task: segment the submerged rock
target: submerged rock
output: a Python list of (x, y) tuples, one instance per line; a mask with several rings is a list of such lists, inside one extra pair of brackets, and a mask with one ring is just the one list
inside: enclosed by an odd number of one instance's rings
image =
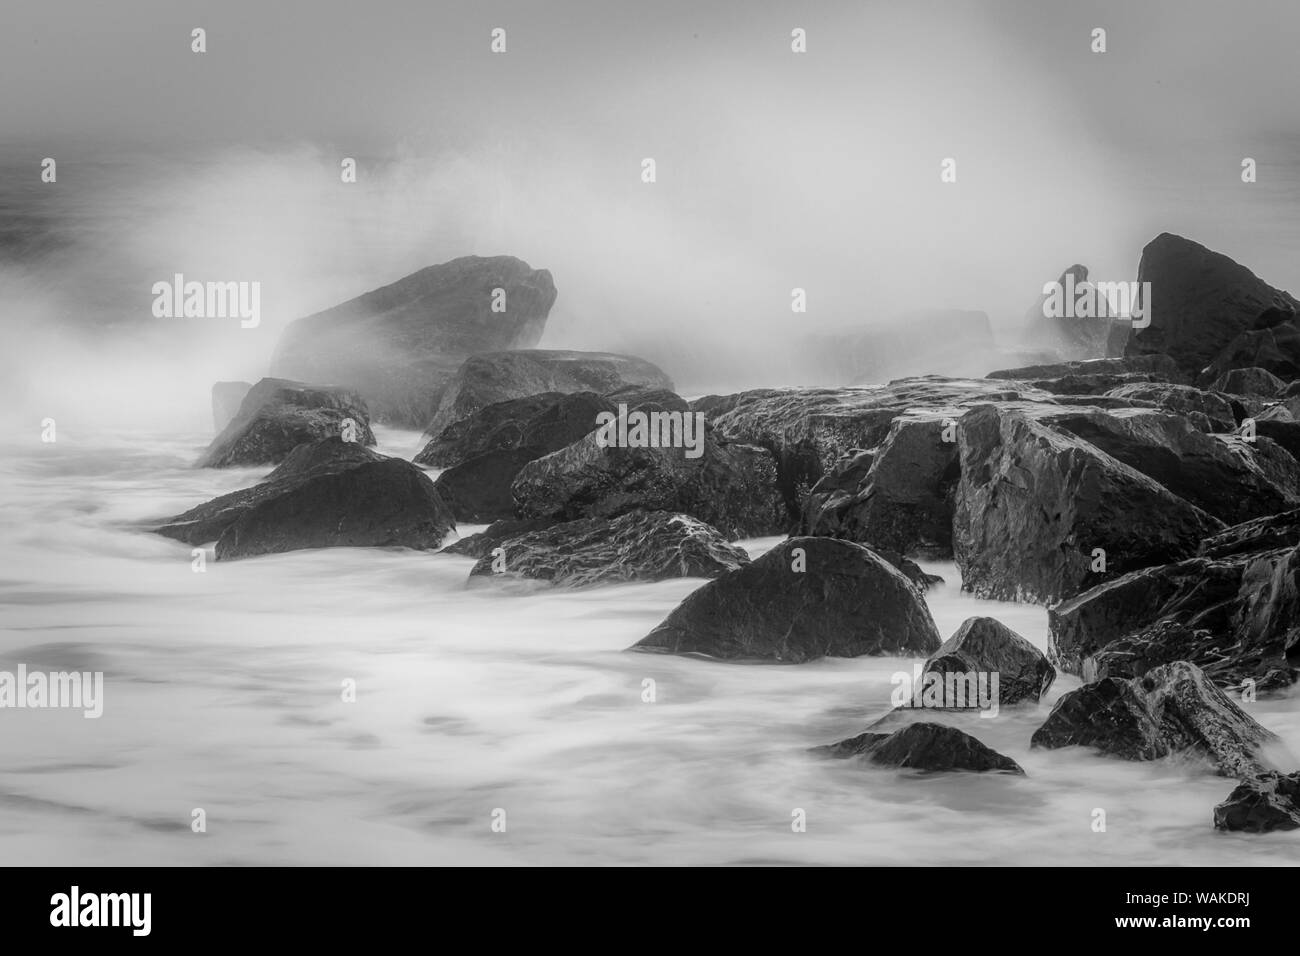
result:
[(1214, 825), (1216, 829), (1259, 833), (1300, 828), (1300, 772), (1288, 774), (1272, 771), (1249, 777), (1238, 784), (1225, 801), (1214, 808)]
[(1000, 705), (1009, 705), (1028, 700), (1037, 702), (1048, 691), (1055, 679), (1056, 672), (1044, 654), (1023, 637), (994, 618), (986, 617), (970, 617), (925, 663), (921, 674), (996, 674), (998, 678), (998, 701)]
[(865, 733), (829, 746), (816, 748), (813, 752), (842, 759), (862, 755), (877, 764), (928, 771), (997, 772), (1024, 775), (1023, 769), (1011, 759), (993, 750), (974, 737), (954, 727), (930, 722), (916, 722), (893, 733)]
[(826, 656), (851, 657), (869, 654), (928, 654), (941, 645), (935, 624), (919, 592), (900, 571), (864, 546), (828, 538), (799, 537), (788, 539), (747, 566), (718, 577), (689, 595), (661, 624), (635, 645), (635, 649), (678, 654), (698, 654), (726, 660), (800, 663)]

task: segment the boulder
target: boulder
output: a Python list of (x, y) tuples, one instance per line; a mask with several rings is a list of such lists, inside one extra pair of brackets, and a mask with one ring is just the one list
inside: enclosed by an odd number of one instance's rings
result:
[(531, 349), (475, 355), (465, 360), (450, 379), (433, 414), (423, 424), (429, 437), (437, 437), (447, 426), (467, 418), (487, 405), (546, 392), (594, 392), (601, 395), (631, 386), (647, 389), (673, 389), (672, 381), (658, 367), (642, 359), (613, 353)]
[(862, 756), (877, 764), (927, 771), (997, 772), (1024, 775), (1023, 769), (1011, 759), (991, 749), (974, 737), (954, 727), (928, 722), (916, 722), (891, 733), (865, 733), (832, 745), (816, 748), (813, 752), (841, 759)]
[(218, 435), (197, 462), (196, 467), (229, 467), (280, 463), (299, 445), (323, 440), (334, 436), (351, 437), (361, 445), (375, 445), (375, 438), (370, 428), (368, 408), (356, 393), (342, 388), (309, 385), (281, 379), (265, 378), (252, 387), (242, 401), (236, 415)]
[(222, 560), (308, 548), (397, 546), (423, 550), (436, 549), (455, 526), (451, 514), (435, 492), (432, 481), (417, 467), (403, 460), (382, 456), (359, 445), (334, 438), (300, 446), (258, 485), (219, 497), (171, 519), (155, 532), (195, 545), (216, 539), (215, 558)]
[(1286, 383), (1265, 369), (1256, 367), (1232, 369), (1219, 376), (1210, 387), (1214, 391), (1239, 395), (1246, 395), (1264, 398), (1275, 398), (1280, 396), (1286, 387)]
[(515, 507), (512, 486), (521, 469), (541, 455), (543, 451), (529, 447), (488, 451), (445, 470), (436, 478), (435, 487), (458, 521), (469, 523), (487, 523), (515, 517)]
[(536, 579), (558, 586), (577, 587), (635, 581), (657, 581), (673, 578), (713, 578), (751, 563), (745, 549), (729, 544), (716, 529), (688, 515), (637, 511), (613, 519), (591, 518), (558, 524), (499, 541), (499, 556), (488, 552), (470, 570), (471, 577), (484, 576), (496, 579)]
[[(1280, 323), (1293, 321), (1300, 304), (1293, 297), (1264, 283), (1247, 268), (1195, 242), (1164, 232), (1145, 246), (1139, 266), (1138, 282), (1150, 282), (1151, 300), (1145, 317), (1150, 325), (1133, 329), (1126, 345), (1125, 356), (1163, 354), (1172, 357), (1183, 371), (1196, 377), (1242, 334), (1268, 329)], [(1215, 377), (1228, 369), (1225, 364), (1215, 371)], [(1242, 364), (1263, 365), (1258, 360)]]
[(244, 399), (253, 386), (249, 383), (240, 381), (225, 381), (214, 383), (211, 394), (214, 428), (215, 433), (220, 433), (235, 418)]
[(635, 645), (635, 649), (662, 653), (695, 654), (726, 660), (801, 663), (827, 656), (841, 657), (880, 654), (899, 656), (929, 654), (941, 643), (932, 618), (918, 590), (896, 568), (870, 550), (856, 543), (816, 537), (789, 538), (745, 567), (724, 574), (691, 593), (661, 624)]
[(1088, 746), (1127, 760), (1155, 760), (1177, 753), (1192, 753), (1209, 759), (1221, 775), (1239, 777), (1269, 769), (1260, 752), (1262, 746), (1276, 738), (1218, 689), (1195, 665), (1180, 661), (1157, 667), (1138, 679), (1105, 678), (1062, 696), (1046, 721), (1031, 737), (1032, 747), (1057, 748), (1077, 745)]
[[(550, 272), (534, 269), (518, 258), (468, 256), (422, 269), (391, 284), (292, 323), (283, 333), (272, 361), (274, 375), (341, 384), (359, 392), (380, 421), (410, 428), (425, 428), (438, 408), (442, 390), (470, 354), (534, 347), (540, 339), (557, 293)], [(522, 394), (547, 390), (539, 387)]]
[(729, 538), (783, 533), (790, 521), (776, 487), (776, 465), (767, 451), (753, 446), (721, 441), (705, 430), (700, 457), (688, 457), (689, 449), (677, 447), (603, 447), (597, 431), (566, 447), (522, 466), (512, 487), (517, 517), (569, 521), (589, 517), (611, 518), (634, 510), (667, 511), (689, 514), (719, 529)]
[[(1293, 315), (1271, 327), (1245, 331), (1236, 336), (1211, 362), (1200, 377), (1200, 381), (1213, 381), (1231, 369), (1240, 368), (1262, 368), (1288, 382), (1300, 376), (1300, 329)], [(1284, 315), (1280, 312), (1275, 312), (1273, 319)]]
[(433, 437), (413, 459), (415, 463), (438, 468), (448, 468), (485, 453), (518, 448), (524, 428), (532, 417), (554, 405), (564, 394), (559, 392), (545, 392), (486, 405), (463, 419), (449, 424), (437, 436)]
[(925, 662), (921, 674), (998, 674), (998, 703), (1004, 705), (1040, 700), (1054, 682), (1056, 673), (1044, 654), (1024, 638), (994, 618), (986, 617), (971, 617), (936, 651)]
[[(965, 413), (957, 427), (961, 475), (957, 491), (953, 525), (955, 558), (962, 572), (963, 588), (981, 597), (1052, 604), (1129, 570), (1172, 562), (1194, 554), (1200, 539), (1222, 528), (1222, 523), (1175, 495), (1161, 485), (1079, 437), (1035, 421), (1021, 410), (989, 405)], [(1104, 550), (1104, 563), (1093, 551)]]
[(1238, 784), (1225, 801), (1214, 808), (1214, 825), (1216, 829), (1259, 833), (1300, 828), (1300, 772), (1284, 774), (1274, 770), (1249, 777)]

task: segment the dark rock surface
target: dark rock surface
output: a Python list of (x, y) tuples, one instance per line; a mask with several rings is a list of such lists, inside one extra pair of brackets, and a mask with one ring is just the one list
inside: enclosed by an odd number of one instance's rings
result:
[(1219, 376), (1210, 387), (1214, 391), (1239, 395), (1246, 395), (1264, 398), (1279, 398), (1286, 387), (1286, 383), (1265, 369), (1256, 367), (1235, 368)]
[(1287, 774), (1271, 771), (1249, 777), (1238, 784), (1224, 802), (1214, 808), (1214, 824), (1216, 829), (1259, 833), (1300, 828), (1300, 772)]
[[(274, 375), (330, 382), (357, 389), (379, 420), (411, 428), (424, 428), (433, 416), (444, 388), (468, 356), (478, 353), (533, 348), (539, 341), (557, 293), (550, 273), (508, 256), (487, 257), (467, 256), (422, 269), (393, 283), (290, 324), (278, 344), (272, 364)], [(505, 290), (505, 311), (493, 311), (494, 289)]]
[(998, 772), (1024, 775), (1023, 769), (1011, 759), (991, 749), (974, 737), (954, 727), (928, 722), (916, 722), (890, 734), (865, 733), (829, 746), (816, 748), (812, 752), (843, 759), (862, 755), (877, 764), (928, 771)]
[(1131, 760), (1152, 760), (1187, 751), (1208, 758), (1222, 775), (1239, 777), (1269, 769), (1260, 753), (1260, 747), (1276, 738), (1221, 692), (1195, 665), (1180, 661), (1153, 669), (1143, 677), (1132, 680), (1105, 678), (1061, 697), (1046, 722), (1032, 735), (1032, 747), (1057, 748), (1076, 745), (1095, 747), (1105, 753)]
[(375, 445), (375, 438), (370, 429), (368, 409), (358, 395), (346, 389), (311, 385), (267, 377), (251, 388), (241, 403), (237, 414), (215, 439), (196, 463), (196, 467), (225, 467), (280, 463), (299, 445), (342, 435), (348, 421), (354, 422), (356, 442), (365, 445)]
[(461, 555), (478, 559), (489, 554), (496, 548), (513, 538), (519, 537), (530, 532), (543, 530), (554, 526), (559, 523), (551, 519), (504, 519), (493, 522), (481, 532), (462, 538), (443, 548), (440, 553)]
[(1219, 433), (1232, 431), (1238, 423), (1231, 405), (1225, 398), (1211, 391), (1202, 390), (1192, 386), (1162, 382), (1123, 385), (1108, 391), (1106, 395), (1127, 400), (1149, 401), (1171, 412), (1183, 415), (1195, 424), (1197, 415), (1203, 415), (1213, 427), (1208, 429)]
[(483, 453), (443, 471), (434, 482), (435, 487), (458, 521), (469, 523), (486, 523), (515, 517), (515, 503), (512, 493), (512, 485), (521, 469), (545, 452), (534, 447), (500, 449)]
[(851, 657), (869, 654), (928, 654), (940, 646), (939, 634), (918, 590), (893, 566), (862, 545), (827, 538), (801, 537), (786, 540), (744, 568), (720, 576), (692, 593), (635, 648), (662, 653), (697, 654), (727, 660), (800, 663), (823, 657)]
[(485, 453), (518, 448), (526, 425), (534, 416), (551, 407), (564, 395), (559, 392), (545, 392), (486, 405), (463, 419), (450, 424), (428, 442), (413, 459), (415, 463), (438, 468), (448, 468)]
[(985, 377), (998, 381), (1037, 382), (1054, 382), (1066, 379), (1101, 379), (1107, 376), (1144, 376), (1143, 381), (1163, 381), (1173, 383), (1187, 383), (1188, 376), (1171, 357), (1158, 354), (1114, 358), (1104, 358), (1008, 368), (991, 372)]
[(613, 519), (593, 518), (564, 523), (503, 539), (499, 543), (501, 562), (489, 551), (475, 565), (469, 574), (497, 579), (524, 578), (546, 581), (557, 586), (578, 587), (634, 581), (656, 581), (679, 577), (713, 578), (751, 563), (745, 549), (729, 544), (716, 529), (688, 515), (637, 511)]
[(1000, 705), (1010, 705), (1025, 701), (1039, 701), (1055, 680), (1056, 672), (1044, 654), (1023, 637), (994, 618), (986, 617), (971, 617), (936, 651), (925, 662), (922, 674), (977, 673), (998, 675), (998, 699)]

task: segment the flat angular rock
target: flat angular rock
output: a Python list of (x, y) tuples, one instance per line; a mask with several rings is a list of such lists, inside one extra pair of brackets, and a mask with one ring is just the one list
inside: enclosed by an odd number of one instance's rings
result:
[(1196, 422), (1195, 415), (1203, 415), (1212, 426), (1213, 432), (1222, 433), (1231, 431), (1238, 425), (1231, 404), (1219, 394), (1190, 386), (1165, 382), (1150, 382), (1121, 385), (1108, 391), (1106, 395), (1127, 400), (1149, 401), (1169, 411), (1186, 416), (1189, 421)]
[(954, 727), (928, 722), (916, 722), (890, 734), (866, 733), (826, 747), (815, 748), (814, 752), (841, 759), (862, 755), (877, 764), (928, 771), (994, 772), (1024, 775), (1023, 769), (1011, 759), (991, 749), (972, 736)]
[(692, 593), (634, 648), (662, 653), (697, 654), (725, 660), (800, 663), (823, 657), (851, 657), (869, 654), (928, 654), (941, 645), (934, 622), (918, 590), (892, 565), (862, 545), (826, 538), (800, 537), (788, 539), (744, 568), (720, 576)]

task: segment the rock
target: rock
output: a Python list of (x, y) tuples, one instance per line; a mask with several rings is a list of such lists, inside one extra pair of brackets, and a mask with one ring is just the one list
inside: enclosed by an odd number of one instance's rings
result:
[(1236, 786), (1225, 801), (1214, 808), (1214, 827), (1219, 830), (1252, 832), (1256, 833), (1300, 829), (1300, 772), (1285, 775), (1274, 770), (1246, 778)]
[(1163, 382), (1163, 378), (1156, 374), (1147, 372), (1127, 372), (1114, 374), (1072, 374), (1054, 378), (1028, 380), (1027, 384), (1053, 394), (1072, 397), (1081, 396), (1102, 396), (1117, 388), (1132, 385), (1152, 384)]
[[(1215, 357), (1201, 375), (1201, 381), (1212, 381), (1231, 369), (1256, 367), (1264, 369), (1287, 381), (1300, 377), (1300, 329), (1297, 325), (1295, 317), (1291, 316), (1273, 327), (1243, 331)], [(1262, 321), (1273, 321), (1284, 315), (1281, 311), (1272, 313), (1273, 319), (1266, 318)]]
[[(1202, 538), (1222, 528), (1222, 524), (1151, 479), (1076, 436), (1034, 421), (1021, 410), (985, 405), (964, 414), (957, 428), (961, 472), (953, 521), (955, 558), (962, 572), (963, 588), (981, 597), (1052, 604), (1133, 569), (1167, 563), (1192, 555)], [(1098, 568), (1095, 548), (1104, 549), (1105, 564)]]
[(220, 433), (237, 415), (241, 404), (252, 387), (251, 383), (239, 381), (224, 381), (213, 384), (211, 397), (215, 432)]
[(1274, 398), (1280, 396), (1287, 384), (1264, 368), (1251, 368), (1235, 368), (1219, 376), (1210, 387), (1214, 391), (1265, 398)]
[(442, 549), (440, 553), (461, 555), (479, 559), (511, 540), (529, 533), (555, 526), (559, 522), (549, 519), (502, 519), (494, 522), (483, 531), (460, 539)]
[(196, 467), (227, 467), (280, 463), (299, 445), (343, 435), (349, 421), (357, 443), (374, 446), (376, 440), (370, 429), (368, 409), (357, 394), (342, 388), (312, 385), (266, 377), (251, 388), (241, 403), (237, 414), (220, 433), (197, 462)]
[(1230, 403), (1220, 395), (1188, 385), (1182, 385), (1165, 382), (1124, 384), (1108, 391), (1106, 395), (1127, 400), (1149, 401), (1172, 412), (1186, 416), (1195, 423), (1195, 415), (1203, 415), (1213, 427), (1203, 429), (1220, 433), (1232, 431), (1237, 423)]
[(413, 460), (419, 464), (440, 468), (448, 468), (488, 452), (519, 448), (525, 426), (532, 417), (554, 405), (564, 394), (559, 392), (544, 392), (537, 394), (493, 403), (485, 406), (463, 419), (450, 424), (426, 444)]
[[(329, 381), (358, 390), (379, 420), (410, 428), (425, 428), (438, 408), (442, 390), (470, 354), (532, 348), (538, 343), (557, 293), (550, 273), (512, 257), (467, 256), (422, 269), (391, 284), (292, 323), (283, 334), (273, 358), (273, 374), (313, 381)], [(494, 310), (494, 304), (504, 300), (505, 311)], [(536, 388), (507, 397), (547, 390)]]
[(837, 537), (924, 558), (946, 560), (951, 558), (953, 502), (959, 471), (955, 424), (945, 416), (914, 413), (895, 418), (885, 439), (875, 450), (845, 460), (814, 486), (803, 506), (802, 527), (803, 533)]
[(751, 563), (745, 549), (728, 544), (716, 529), (688, 515), (637, 511), (612, 519), (592, 518), (558, 524), (499, 542), (505, 571), (495, 572), (496, 557), (488, 552), (472, 568), (470, 577), (525, 578), (546, 581), (556, 586), (578, 587), (634, 581), (656, 581), (680, 577), (711, 578)]
[(486, 405), (545, 392), (592, 392), (604, 394), (631, 386), (647, 389), (673, 389), (673, 383), (659, 368), (642, 359), (613, 353), (531, 349), (474, 355), (464, 361), (445, 388), (435, 413), (425, 422), (427, 435), (437, 436), (448, 426), (469, 417)]
[(167, 521), (156, 532), (194, 545), (216, 539), (216, 559), (222, 560), (308, 548), (343, 546), (398, 546), (424, 550), (437, 548), (455, 523), (437, 494), (430, 479), (412, 463), (382, 456), (356, 444), (333, 438), (300, 446), (260, 484), (219, 497)]
[(998, 772), (1024, 775), (1023, 769), (1011, 759), (989, 748), (977, 739), (954, 727), (928, 722), (916, 722), (890, 734), (866, 733), (826, 747), (815, 748), (814, 752), (838, 758), (866, 756), (872, 763), (928, 771)]
[(1174, 494), (1223, 521), (1233, 523), (1300, 506), (1300, 472), (1280, 461), (1268, 461), (1269, 452), (1233, 436), (1209, 435), (1191, 426), (1183, 417), (1161, 411), (1137, 409), (1111, 411), (1067, 411), (1039, 419), (1082, 438), (1100, 450), (1160, 483)]
[(1095, 747), (1105, 753), (1131, 760), (1156, 760), (1175, 753), (1191, 752), (1210, 759), (1221, 775), (1241, 776), (1266, 770), (1259, 748), (1276, 737), (1250, 717), (1210, 682), (1196, 665), (1179, 661), (1150, 670), (1144, 677), (1133, 680), (1105, 678), (1062, 696), (1044, 724), (1032, 735), (1032, 747), (1057, 748), (1076, 745)]
[(634, 648), (662, 653), (697, 654), (725, 660), (801, 663), (823, 657), (853, 657), (868, 654), (904, 655), (929, 653), (940, 646), (937, 630), (918, 590), (894, 567), (864, 546), (828, 538), (796, 537), (783, 542), (747, 566), (724, 574), (693, 592)]
[(1108, 376), (1139, 376), (1144, 381), (1163, 381), (1173, 383), (1185, 383), (1189, 377), (1169, 356), (1155, 354), (1117, 358), (1105, 358), (1009, 368), (990, 372), (986, 377), (995, 381), (1052, 382), (1070, 378), (1099, 380)]
[(1026, 700), (1039, 701), (1054, 682), (1056, 673), (1044, 654), (1024, 638), (997, 620), (989, 617), (971, 617), (935, 652), (926, 661), (921, 674), (998, 674), (998, 700), (1000, 705), (1010, 705)]
[(515, 514), (515, 503), (512, 492), (512, 486), (519, 472), (543, 453), (539, 449), (525, 447), (489, 451), (443, 471), (436, 479), (434, 486), (457, 520), (468, 523), (484, 523), (513, 518)]
[(752, 446), (720, 441), (706, 430), (700, 457), (689, 458), (685, 448), (602, 447), (595, 432), (560, 450), (524, 465), (511, 487), (518, 517), (569, 521), (589, 517), (615, 517), (633, 510), (668, 511), (689, 514), (717, 528), (730, 538), (782, 533), (790, 521), (777, 490), (775, 465), (769, 452)]
[[(1179, 236), (1162, 233), (1144, 247), (1138, 272), (1138, 282), (1150, 282), (1151, 298), (1148, 327), (1133, 329), (1126, 346), (1125, 356), (1164, 354), (1172, 357), (1185, 372), (1195, 376), (1212, 363), (1218, 355), (1242, 333), (1270, 328), (1281, 322), (1293, 321), (1300, 302), (1258, 279), (1252, 272), (1229, 258)], [(1220, 367), (1216, 375), (1228, 369)]]
[(1300, 545), (1300, 509), (1265, 516), (1232, 526), (1203, 540), (1198, 550), (1200, 556), (1212, 558), (1225, 558), (1248, 553), (1293, 548)]

